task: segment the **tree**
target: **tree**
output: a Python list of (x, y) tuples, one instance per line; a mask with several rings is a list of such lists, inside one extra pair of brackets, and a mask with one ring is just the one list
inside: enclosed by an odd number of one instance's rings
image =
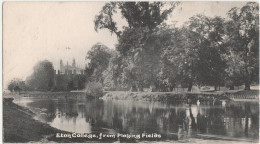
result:
[(141, 27), (147, 27), (151, 30), (162, 23), (162, 22), (166, 20), (167, 18), (178, 4), (180, 3), (178, 2), (109, 2), (104, 5), (102, 9), (99, 13), (99, 15), (96, 15), (94, 22), (95, 24), (95, 29), (96, 31), (100, 29), (107, 29), (112, 33), (116, 34), (119, 38), (123, 32), (118, 30), (119, 29), (117, 26), (117, 22), (114, 21), (113, 16), (115, 14), (119, 11), (121, 12), (122, 17), (126, 19), (128, 26), (124, 27), (127, 28), (133, 29)]
[(72, 80), (68, 82), (67, 87), (68, 92), (69, 91), (74, 89), (74, 84)]
[(159, 44), (162, 45), (162, 51), (160, 57), (160, 67), (159, 65), (160, 70), (158, 74), (157, 75), (157, 84), (161, 92), (162, 91), (172, 91), (172, 88), (181, 84), (180, 80), (181, 81), (183, 77), (181, 75), (181, 67), (183, 63), (184, 57), (183, 38), (183, 34), (181, 30), (177, 28), (172, 28), (168, 26), (166, 26), (161, 28), (161, 30), (160, 35), (157, 36), (161, 38), (159, 40), (163, 43)]
[[(243, 84), (243, 79), (241, 79), (243, 76), (242, 72), (241, 74), (241, 70), (243, 67), (244, 63), (240, 55), (236, 55), (231, 51), (226, 53), (222, 56), (226, 59), (228, 67), (225, 69), (226, 73), (225, 79), (226, 86), (230, 88), (230, 90), (234, 90), (234, 86), (239, 86)], [(227, 47), (228, 49), (230, 48), (228, 47)]]
[(160, 56), (162, 49), (163, 45), (160, 44), (162, 44), (160, 34), (160, 30), (159, 28), (149, 32), (149, 30), (145, 28), (140, 28), (136, 29), (129, 29), (124, 32), (121, 37), (119, 41), (119, 43), (116, 47), (119, 52), (124, 56), (124, 62), (126, 63), (126, 67), (124, 67), (124, 73), (125, 79), (123, 80), (127, 81), (131, 86), (132, 84), (132, 90), (135, 87), (141, 91), (142, 91), (143, 87), (146, 86), (151, 86), (155, 85), (156, 77), (157, 73), (159, 72), (160, 66), (159, 64), (160, 60)]
[(86, 58), (87, 59), (90, 61), (87, 67), (86, 66), (87, 76), (88, 74), (87, 79), (90, 81), (99, 82), (103, 85), (104, 78), (102, 75), (103, 72), (107, 69), (111, 55), (111, 50), (106, 46), (100, 43), (96, 43), (98, 44), (93, 45), (90, 51), (88, 51)]
[[(245, 90), (250, 90), (250, 85), (252, 81), (258, 82), (259, 66), (259, 8), (258, 3), (254, 2), (249, 2), (240, 9), (235, 7), (231, 9), (228, 13), (230, 19), (226, 25), (227, 44), (229, 47), (230, 52), (227, 54), (226, 58), (234, 56), (240, 56), (240, 61), (239, 65), (234, 66), (232, 62), (229, 62), (229, 73), (233, 69), (232, 71), (236, 71), (234, 70), (239, 68), (241, 79), (243, 79), (245, 84)], [(231, 73), (228, 75), (232, 77), (233, 73)]]
[(53, 87), (54, 79), (54, 70), (53, 65), (50, 61), (46, 60), (44, 60), (39, 62), (34, 66), (32, 75), (28, 77), (26, 81), (30, 87), (34, 89), (35, 90), (45, 91), (49, 90)]
[[(124, 61), (126, 65), (123, 69), (123, 73), (122, 77), (124, 81), (130, 85), (132, 90), (138, 89), (142, 92), (143, 87), (149, 85), (155, 85), (156, 76), (159, 71), (159, 60), (162, 47), (159, 45), (163, 43), (159, 40), (158, 33), (160, 32), (158, 27), (163, 23), (174, 9), (179, 3), (175, 2), (168, 3), (162, 2), (110, 2), (112, 3), (107, 3), (96, 17), (95, 20), (95, 29), (108, 29), (111, 33), (115, 33), (119, 39), (119, 43), (116, 47), (117, 51), (123, 56)], [(120, 10), (122, 17), (126, 19), (128, 25), (124, 27), (123, 31), (119, 31), (113, 18), (113, 14), (114, 14), (119, 10)]]
[(13, 88), (15, 87), (15, 82), (12, 80), (8, 85), (8, 90), (11, 92), (13, 92)]
[(28, 90), (28, 87), (25, 83), (25, 82), (20, 79), (16, 78), (12, 79), (10, 83), (8, 85), (8, 90), (11, 92), (15, 91), (16, 92), (21, 90), (25, 91)]
[(191, 91), (192, 87), (194, 84), (194, 83), (198, 81), (199, 71), (198, 73), (200, 60), (199, 54), (200, 56), (200, 49), (207, 46), (209, 44), (208, 43), (205, 38), (200, 35), (200, 34), (193, 31), (188, 28), (185, 28), (185, 27), (181, 29), (182, 35), (182, 37), (184, 41), (183, 46), (182, 44), (183, 49), (181, 52), (182, 57), (179, 59), (177, 60), (181, 61), (177, 63), (179, 63), (179, 69), (181, 70), (181, 74), (180, 76), (182, 77), (180, 81), (181, 81), (182, 86), (186, 87), (187, 86), (188, 87), (188, 91)]
[(214, 85), (216, 90), (217, 85), (218, 86), (224, 83), (220, 77), (224, 77), (225, 69), (226, 65), (224, 59), (221, 57), (224, 52), (223, 48), (224, 26), (224, 19), (217, 17), (211, 18), (200, 14), (194, 16), (190, 18), (188, 22), (185, 23), (186, 27), (182, 30), (184, 36), (183, 38), (184, 42), (183, 47), (185, 50), (184, 65), (183, 69), (184, 79), (186, 76), (186, 81), (188, 81), (188, 91), (190, 91), (193, 84), (195, 82), (200, 85)]
[(123, 83), (123, 77), (122, 77), (124, 65), (123, 58), (118, 51), (112, 51), (110, 60), (107, 68), (102, 74), (104, 78), (104, 85), (105, 87), (110, 89), (111, 90), (121, 90), (127, 87), (128, 86)]

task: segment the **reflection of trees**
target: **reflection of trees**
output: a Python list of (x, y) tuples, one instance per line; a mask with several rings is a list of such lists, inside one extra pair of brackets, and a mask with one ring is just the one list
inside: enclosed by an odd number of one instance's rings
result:
[[(182, 117), (180, 120), (179, 115), (182, 115), (183, 118), (185, 114), (183, 108), (178, 111), (174, 109), (168, 109), (164, 108), (156, 109), (149, 109), (149, 107), (139, 107), (133, 104), (123, 105), (115, 102), (109, 101), (104, 102), (96, 101), (86, 102), (86, 107), (84, 116), (85, 116), (87, 122), (91, 122), (94, 129), (98, 129), (97, 127), (112, 129), (117, 130), (120, 132), (129, 133), (140, 133), (144, 132), (151, 133), (157, 132), (158, 133), (166, 134), (166, 132), (178, 132), (178, 123), (182, 123)], [(98, 103), (102, 103), (101, 105)]]
[(253, 104), (248, 103), (249, 108), (250, 106), (251, 118), (251, 124), (250, 129), (252, 137), (259, 137), (258, 133), (259, 135), (259, 103)]
[(40, 119), (42, 119), (44, 121), (48, 122), (52, 122), (56, 116), (56, 110), (57, 106), (55, 102), (51, 100), (37, 100), (33, 102), (28, 104), (28, 106), (34, 109), (36, 108), (40, 117)]
[(207, 126), (208, 120), (206, 116), (205, 115), (201, 115), (200, 112), (197, 117), (197, 127), (200, 132), (205, 133), (206, 133)]
[(65, 98), (67, 99), (60, 99), (57, 101), (50, 99), (41, 100), (37, 100), (27, 105), (35, 109), (36, 107), (36, 109), (40, 108), (39, 111), (39, 118), (47, 122), (52, 122), (55, 118), (56, 116), (60, 117), (64, 117), (64, 119), (75, 119), (78, 115), (76, 104), (76, 101), (73, 99), (69, 99)]
[[(191, 127), (195, 130), (197, 129), (197, 124), (195, 123), (195, 119), (192, 113), (191, 107), (191, 105), (189, 110), (190, 112), (191, 123)], [(197, 116), (196, 115), (196, 117), (197, 117)]]
[(71, 99), (65, 98), (65, 102), (57, 105), (59, 106), (58, 109), (62, 116), (65, 116), (66, 119), (74, 119), (78, 116), (78, 112), (77, 112), (78, 110), (76, 106), (76, 101), (75, 99)]
[[(246, 137), (256, 138), (258, 137), (259, 127), (258, 121), (259, 121), (259, 108), (257, 103), (231, 103), (227, 108), (226, 116), (225, 120), (227, 124), (227, 131), (230, 131), (230, 129), (233, 129), (232, 135), (239, 137), (245, 136)], [(228, 125), (228, 123), (232, 124), (233, 125)]]
[(208, 128), (210, 133), (224, 135), (226, 134), (225, 127), (223, 120), (225, 112), (224, 109), (220, 108), (211, 108), (209, 109), (208, 109), (206, 113), (208, 117), (207, 120), (208, 120), (207, 124), (208, 122)]
[[(120, 102), (113, 101), (109, 101), (103, 102), (97, 101), (87, 103), (85, 114), (86, 120), (92, 119), (93, 126), (96, 127), (112, 129), (122, 133), (140, 133), (145, 132), (149, 133), (157, 132), (162, 134), (164, 138), (175, 139), (170, 133), (177, 133), (182, 135), (182, 136), (186, 135), (184, 138), (188, 136), (192, 136), (192, 133), (197, 130), (201, 133), (209, 133), (214, 134), (225, 135), (227, 131), (225, 127), (224, 118), (229, 114), (235, 117), (239, 117), (243, 116), (237, 112), (239, 111), (245, 114), (245, 109), (241, 110), (240, 106), (227, 106), (226, 108), (214, 106), (214, 107), (202, 107), (195, 105), (188, 106), (187, 108), (188, 116), (186, 113), (186, 108), (181, 106), (177, 107), (169, 107), (161, 105), (156, 105), (150, 106), (149, 104), (140, 106), (132, 103), (120, 104)], [(251, 114), (250, 116), (252, 120), (253, 119)]]
[(79, 113), (79, 118), (84, 118), (86, 122), (92, 124), (92, 131), (97, 132), (107, 132), (111, 133), (111, 131), (123, 133), (127, 133), (138, 134), (143, 132), (152, 133), (156, 132), (162, 134), (164, 139), (177, 139), (186, 138), (193, 135), (194, 131), (201, 133), (206, 133), (232, 136), (236, 137), (245, 136), (256, 138), (258, 134), (259, 128), (258, 122), (259, 118), (258, 112), (259, 112), (257, 104), (245, 103), (238, 104), (234, 103), (229, 104), (225, 107), (212, 106), (214, 107), (199, 105), (201, 106), (193, 105), (189, 105), (185, 107), (182, 105), (175, 105), (158, 103), (142, 102), (139, 104), (135, 102), (107, 101), (95, 100), (90, 100), (82, 101), (70, 99), (59, 99), (58, 101), (48, 100), (38, 100), (29, 104), (30, 107), (45, 109), (48, 116), (43, 115), (43, 119), (48, 122), (52, 122), (56, 115), (60, 117), (64, 120), (72, 119), (76, 122), (77, 115), (68, 115), (68, 113)]
[[(235, 102), (237, 103), (231, 103), (226, 106), (227, 107), (200, 108), (201, 110), (204, 109), (204, 114), (202, 114), (198, 113), (197, 118), (197, 127), (200, 132), (204, 133), (210, 133), (214, 134), (225, 135), (235, 137), (241, 137), (241, 136), (257, 138), (258, 130), (259, 125), (258, 124), (259, 117), (258, 116), (258, 106), (257, 104), (247, 103), (239, 103)], [(207, 132), (207, 128), (210, 130)]]
[(250, 106), (247, 102), (245, 105), (245, 135), (248, 136), (248, 130), (249, 124), (249, 120), (251, 116), (251, 111)]
[(91, 101), (87, 101), (85, 109), (85, 117), (87, 122), (89, 122), (89, 119), (91, 119), (90, 123), (92, 120), (93, 124), (94, 122), (96, 123), (99, 118), (102, 118), (103, 109), (103, 105), (99, 103), (95, 100)]

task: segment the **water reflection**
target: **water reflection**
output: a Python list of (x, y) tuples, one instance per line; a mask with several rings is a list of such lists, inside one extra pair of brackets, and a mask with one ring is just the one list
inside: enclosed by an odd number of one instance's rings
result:
[(198, 134), (206, 134), (236, 138), (258, 139), (258, 131), (259, 127), (258, 122), (259, 118), (258, 117), (258, 103), (234, 102), (226, 102), (225, 107), (221, 103), (218, 105), (205, 102), (200, 102), (198, 105), (198, 101), (193, 104), (180, 103), (170, 104), (155, 102), (118, 101), (87, 100), (82, 98), (72, 99), (65, 98), (63, 99), (42, 99), (30, 98), (30, 100), (23, 98), (17, 101), (17, 103), (24, 104), (37, 114), (36, 118), (44, 122), (48, 123), (52, 126), (67, 131), (83, 133), (100, 132), (113, 134), (114, 133), (140, 134), (144, 132), (149, 133), (157, 133), (162, 134), (162, 138), (166, 140), (181, 140), (196, 136)]

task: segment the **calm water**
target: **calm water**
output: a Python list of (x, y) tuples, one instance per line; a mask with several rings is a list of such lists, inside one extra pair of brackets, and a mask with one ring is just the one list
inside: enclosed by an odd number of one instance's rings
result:
[(219, 104), (215, 105), (208, 103), (193, 104), (189, 105), (185, 103), (168, 104), (157, 102), (125, 101), (115, 100), (111, 101), (95, 100), (90, 100), (82, 98), (29, 98), (23, 97), (14, 101), (17, 103), (27, 107), (37, 114), (35, 118), (56, 128), (67, 131), (81, 133), (90, 133), (99, 132), (112, 134), (121, 133), (131, 134), (152, 133), (162, 134), (162, 140), (184, 140), (190, 138), (203, 138), (203, 136), (218, 137), (246, 139), (256, 141), (258, 140), (259, 118), (259, 108), (257, 102), (227, 102), (226, 105)]

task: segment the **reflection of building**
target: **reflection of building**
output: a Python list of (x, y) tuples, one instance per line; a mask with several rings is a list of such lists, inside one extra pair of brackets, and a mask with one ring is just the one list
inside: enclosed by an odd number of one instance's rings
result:
[(60, 69), (56, 74), (56, 70), (55, 72), (55, 76), (54, 83), (56, 90), (71, 90), (84, 89), (85, 85), (85, 73), (84, 69), (80, 68), (77, 66), (76, 65), (75, 59), (74, 58), (71, 66), (70, 64), (69, 66), (68, 61), (66, 65), (64, 65), (62, 60), (60, 60)]

